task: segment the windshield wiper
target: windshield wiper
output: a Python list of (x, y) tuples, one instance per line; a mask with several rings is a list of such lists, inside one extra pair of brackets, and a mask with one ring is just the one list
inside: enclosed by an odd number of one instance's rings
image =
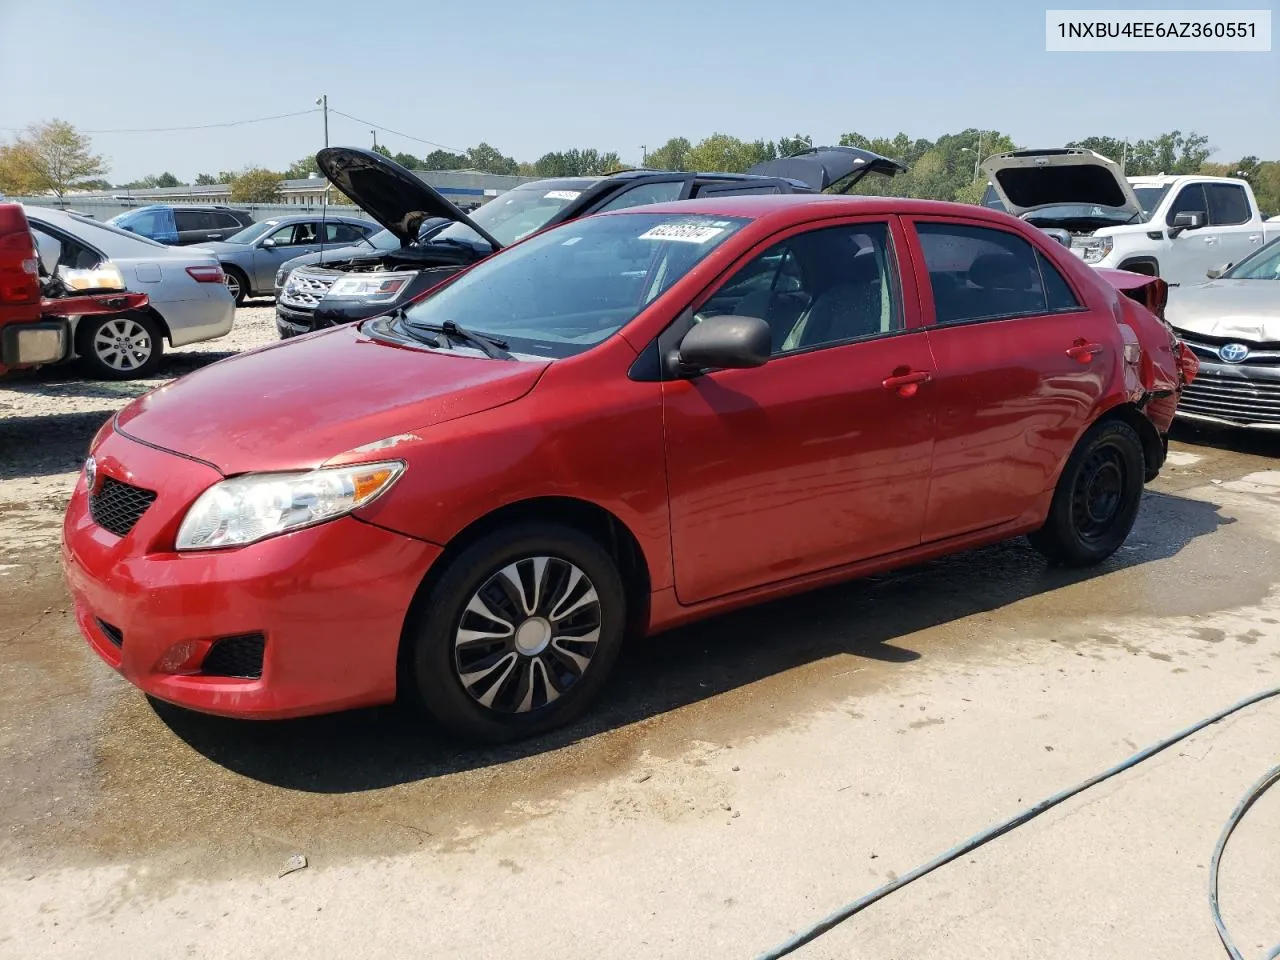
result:
[(384, 318), (388, 326), (395, 324), (398, 331), (413, 340), (433, 348), (439, 349), (445, 346), (437, 337), (424, 334), (421, 329), (408, 322), (406, 312), (403, 307), (398, 307)]
[(468, 344), (480, 350), (488, 357), (493, 359), (514, 360), (514, 356), (508, 350), (508, 342), (497, 338), (472, 332), (463, 328), (450, 319), (440, 324), (418, 324), (405, 320), (403, 326), (430, 331), (437, 331), (452, 339)]

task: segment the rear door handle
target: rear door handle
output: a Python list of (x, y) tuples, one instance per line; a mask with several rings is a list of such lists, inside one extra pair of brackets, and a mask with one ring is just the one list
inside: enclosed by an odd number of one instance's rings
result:
[(884, 379), (881, 383), (886, 390), (895, 391), (901, 396), (907, 398), (914, 396), (917, 392), (920, 384), (931, 381), (931, 373), (926, 371), (914, 371), (901, 374), (896, 374)]
[(1105, 348), (1103, 345), (1096, 343), (1089, 343), (1077, 343), (1066, 350), (1067, 356), (1080, 362), (1085, 364), (1089, 363), (1093, 359), (1094, 355), (1104, 352)]

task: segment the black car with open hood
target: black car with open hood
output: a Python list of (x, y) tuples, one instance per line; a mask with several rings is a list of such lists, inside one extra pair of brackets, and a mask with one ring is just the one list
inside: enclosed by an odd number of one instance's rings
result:
[[(412, 300), (460, 270), (537, 231), (587, 215), (641, 205), (718, 195), (813, 193), (854, 183), (871, 173), (890, 177), (906, 169), (899, 162), (853, 147), (821, 147), (758, 165), (746, 173), (627, 170), (605, 176), (545, 179), (524, 183), (491, 199), (468, 215), (413, 172), (369, 149), (333, 146), (317, 153), (317, 164), (332, 184), (402, 241), (399, 249), (363, 252), (347, 261), (297, 267), (284, 280), (277, 299), (277, 327), (284, 338), (381, 314)], [(437, 216), (454, 222), (423, 240), (418, 233), (422, 223)]]

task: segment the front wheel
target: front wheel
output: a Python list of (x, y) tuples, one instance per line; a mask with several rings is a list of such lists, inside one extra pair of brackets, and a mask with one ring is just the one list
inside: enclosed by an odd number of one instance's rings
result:
[(95, 379), (120, 380), (141, 378), (151, 375), (160, 365), (163, 353), (163, 336), (157, 323), (150, 317), (143, 314), (119, 314), (84, 318), (78, 325), (76, 334), (77, 352), (87, 373)]
[(1110, 557), (1126, 539), (1137, 517), (1144, 485), (1145, 459), (1141, 441), (1133, 427), (1121, 421), (1107, 421), (1095, 425), (1082, 437), (1068, 460), (1056, 489), (1045, 525), (1029, 537), (1032, 546), (1051, 561), (1073, 567), (1093, 566)]
[(462, 550), (411, 615), (406, 640), (412, 643), (413, 680), (426, 709), (447, 727), (474, 739), (501, 743), (538, 734), (569, 722), (585, 708), (602, 687), (619, 653), (626, 624), (626, 593), (615, 561), (598, 542), (577, 530), (556, 524), (530, 523), (493, 533)]
[(224, 280), (228, 291), (232, 296), (237, 307), (243, 304), (249, 293), (248, 277), (237, 268), (224, 265)]

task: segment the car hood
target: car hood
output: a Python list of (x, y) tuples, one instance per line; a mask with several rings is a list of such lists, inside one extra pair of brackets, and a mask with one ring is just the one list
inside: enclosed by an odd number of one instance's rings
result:
[(1118, 164), (1090, 150), (1061, 148), (1017, 151), (992, 156), (982, 164), (982, 168), (1009, 214), (1020, 217), (1034, 210), (1048, 206), (1074, 204), (1103, 206), (1132, 217), (1141, 214), (1141, 206)]
[(1172, 288), (1165, 314), (1168, 321), (1180, 330), (1217, 337), (1236, 337), (1257, 342), (1280, 342), (1280, 282), (1264, 280), (1244, 280), (1220, 279), (1197, 285)]
[(775, 177), (801, 181), (818, 193), (838, 183), (843, 183), (843, 193), (868, 174), (873, 173), (891, 177), (907, 171), (907, 167), (898, 161), (858, 148), (842, 147), (815, 147), (787, 157), (760, 163), (750, 168), (748, 174)]
[(139, 441), (209, 463), (228, 476), (248, 472), (310, 469), (355, 448), (490, 409), (519, 399), (531, 389), (548, 363), (512, 362), (395, 346), (371, 339), (354, 326), (345, 326), (294, 340), (284, 341), (219, 362), (167, 384), (133, 402), (117, 416), (117, 430)]
[(316, 156), (317, 165), (330, 182), (406, 245), (418, 236), (423, 220), (432, 217), (440, 217), (465, 224), (486, 240), (496, 252), (503, 245), (454, 205), (408, 169), (373, 151), (350, 147), (325, 147)]

